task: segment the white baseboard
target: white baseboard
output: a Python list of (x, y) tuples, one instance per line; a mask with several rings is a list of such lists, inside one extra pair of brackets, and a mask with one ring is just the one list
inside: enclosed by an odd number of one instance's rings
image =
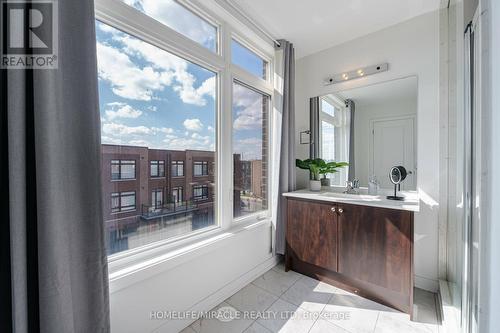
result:
[(459, 314), (457, 309), (453, 306), (452, 301), (450, 290), (447, 281), (439, 280), (439, 294), (441, 306), (441, 310), (442, 328), (440, 328), (440, 332), (447, 333), (453, 333), (460, 332), (459, 319)]
[(432, 292), (436, 293), (437, 292), (439, 288), (439, 284), (437, 280), (430, 279), (422, 276), (415, 275), (414, 279), (414, 283), (415, 287)]
[[(202, 300), (186, 311), (190, 311), (198, 313), (210, 310), (240, 290), (258, 277), (278, 264), (280, 258), (274, 256), (267, 260), (242, 275), (237, 279), (232, 281), (215, 292)], [(170, 320), (152, 332), (159, 333), (166, 333), (179, 332), (191, 324), (195, 320)]]

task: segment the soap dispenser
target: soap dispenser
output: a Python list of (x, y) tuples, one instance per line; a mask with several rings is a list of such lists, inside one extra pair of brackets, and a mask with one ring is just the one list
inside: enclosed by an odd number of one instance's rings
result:
[(368, 186), (368, 194), (371, 195), (378, 195), (379, 185), (379, 183), (374, 174), (372, 176), (369, 181)]

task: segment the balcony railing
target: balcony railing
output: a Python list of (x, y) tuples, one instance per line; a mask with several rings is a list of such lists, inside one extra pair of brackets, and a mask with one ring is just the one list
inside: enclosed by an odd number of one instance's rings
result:
[(197, 204), (192, 200), (188, 200), (186, 201), (166, 203), (160, 206), (142, 205), (141, 212), (141, 218), (148, 220), (156, 218), (169, 216), (193, 211), (197, 209)]

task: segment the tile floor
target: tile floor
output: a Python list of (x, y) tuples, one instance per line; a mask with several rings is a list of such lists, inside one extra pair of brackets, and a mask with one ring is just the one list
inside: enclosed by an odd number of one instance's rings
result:
[(292, 271), (285, 272), (283, 265), (278, 265), (261, 276), (219, 305), (213, 310), (220, 310), (227, 314), (228, 318), (237, 318), (230, 320), (220, 320), (216, 318), (198, 320), (181, 333), (267, 333), (271, 332), (322, 333), (418, 333), (422, 332), (439, 333), (439, 325), (434, 294), (420, 289), (415, 289), (415, 318), (412, 322), (407, 315), (369, 300)]

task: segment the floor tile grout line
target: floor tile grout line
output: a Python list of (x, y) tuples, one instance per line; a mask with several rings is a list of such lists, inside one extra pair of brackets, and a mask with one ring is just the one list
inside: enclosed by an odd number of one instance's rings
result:
[(377, 311), (377, 318), (375, 322), (374, 328), (373, 329), (373, 333), (375, 333), (375, 332), (377, 328), (378, 322), (380, 315), (380, 311)]

